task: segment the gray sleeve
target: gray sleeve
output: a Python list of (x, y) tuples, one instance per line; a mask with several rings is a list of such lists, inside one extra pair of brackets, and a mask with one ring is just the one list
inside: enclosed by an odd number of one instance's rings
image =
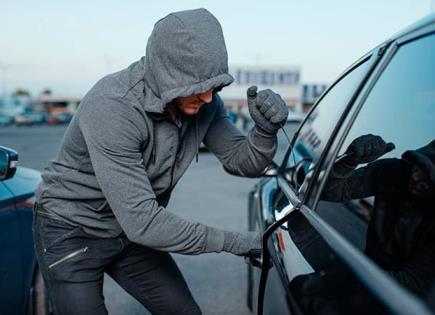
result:
[(207, 132), (203, 141), (207, 148), (216, 155), (223, 165), (226, 170), (232, 174), (247, 177), (256, 177), (261, 176), (266, 167), (270, 165), (276, 152), (277, 146), (277, 138), (276, 134), (266, 134), (262, 132), (254, 126), (245, 137), (238, 128), (229, 120), (222, 101), (216, 94), (217, 112)]
[(80, 108), (78, 116), (80, 128), (85, 140), (98, 183), (115, 216), (128, 238), (132, 241), (158, 250), (186, 254), (197, 254), (224, 250), (225, 232), (199, 223), (194, 223), (183, 219), (167, 211), (156, 202), (156, 197), (149, 180), (143, 162), (140, 148), (144, 139), (138, 127), (138, 119), (144, 119), (133, 108), (114, 99), (100, 99), (96, 101), (83, 103)]

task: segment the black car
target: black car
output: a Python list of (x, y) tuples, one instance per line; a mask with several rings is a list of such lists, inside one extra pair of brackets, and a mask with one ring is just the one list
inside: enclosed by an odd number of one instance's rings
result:
[[(248, 211), (249, 229), (264, 232), (262, 257), (251, 256), (248, 274), (248, 302), (250, 309), (267, 314), (435, 314), (435, 42), (435, 15), (430, 15), (399, 33), (375, 48), (353, 64), (323, 93), (294, 134), (282, 162), (266, 172), (265, 176), (249, 194)], [(371, 156), (365, 156), (361, 152), (377, 152)]]
[(45, 286), (37, 265), (34, 253), (32, 231), (32, 210), (34, 203), (34, 192), (41, 179), (39, 172), (21, 167), (16, 167), (18, 156), (14, 150), (0, 146), (0, 314), (15, 315), (47, 315), (49, 310)]

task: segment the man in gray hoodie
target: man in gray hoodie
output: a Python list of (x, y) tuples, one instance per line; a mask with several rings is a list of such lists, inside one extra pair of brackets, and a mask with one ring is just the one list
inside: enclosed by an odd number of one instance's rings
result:
[(228, 120), (222, 101), (217, 92), (232, 82), (233, 78), (228, 73), (227, 54), (220, 24), (206, 9), (198, 9), (170, 14), (156, 23), (147, 44), (146, 55), (122, 71), (104, 77), (87, 93), (66, 132), (56, 159), (51, 161), (41, 176), (43, 180), (37, 191), (34, 224), (35, 249), (40, 269), (47, 284), (55, 311), (59, 314), (107, 314), (102, 293), (103, 274), (107, 273), (154, 314), (200, 314), (199, 309), (169, 252), (193, 255), (221, 251), (242, 255), (261, 248), (260, 235), (253, 232), (232, 232), (185, 220), (165, 210), (172, 190), (198, 152), (199, 143), (203, 142), (219, 159), (227, 171), (237, 175), (251, 177), (259, 176), (271, 162), (276, 150), (277, 130), (286, 122), (287, 108), (280, 96), (269, 90), (256, 92), (256, 86), (248, 89), (248, 106), (255, 125), (246, 137)]

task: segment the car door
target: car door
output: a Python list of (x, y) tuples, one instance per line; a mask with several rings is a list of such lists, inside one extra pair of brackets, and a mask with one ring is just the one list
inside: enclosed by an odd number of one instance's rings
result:
[[(381, 46), (382, 61), (361, 92), (354, 96), (354, 105), (342, 119), (327, 140), (326, 148), (317, 149), (324, 142), (312, 128), (303, 135), (304, 125), (293, 143), (293, 148), (287, 156), (286, 168), (278, 178), (280, 192), (272, 210), (287, 220), (275, 230), (268, 247), (276, 267), (282, 270), (283, 279), (287, 284), (293, 312), (311, 314), (429, 314), (434, 303), (433, 274), (434, 267), (432, 241), (432, 214), (418, 217), (417, 224), (409, 233), (409, 223), (414, 218), (409, 206), (417, 201), (404, 198), (406, 194), (391, 193), (404, 182), (395, 178), (401, 168), (393, 168), (388, 172), (390, 166), (400, 164), (411, 152), (413, 156), (428, 150), (434, 138), (435, 112), (435, 84), (434, 67), (435, 36), (429, 26), (429, 30), (419, 30), (417, 34), (409, 35), (392, 44), (388, 54), (384, 54)], [(356, 174), (347, 186), (336, 185), (347, 173), (339, 172), (339, 160), (346, 156), (349, 146), (355, 139), (368, 134), (376, 134), (395, 144), (395, 150), (383, 157), (383, 161), (375, 161), (351, 171)], [(393, 196), (394, 209), (404, 208), (405, 215), (396, 216), (381, 232), (385, 232), (392, 226), (392, 232), (383, 238), (373, 233), (379, 226), (375, 215), (384, 214), (389, 218), (392, 211), (376, 212), (380, 205), (388, 208), (388, 202), (375, 191), (368, 194), (362, 194), (369, 182), (367, 178), (368, 168), (376, 177), (379, 190)], [(390, 257), (394, 257), (394, 269), (385, 267)], [(419, 164), (426, 166), (431, 164), (424, 159)], [(396, 256), (411, 258), (402, 262)], [(330, 196), (335, 194), (341, 190), (340, 198)], [(434, 203), (417, 203), (431, 207)], [(400, 242), (404, 235), (408, 237), (405, 242)], [(353, 197), (351, 188), (357, 192)]]
[(14, 194), (15, 204), (15, 217), (18, 222), (18, 226), (15, 231), (20, 234), (20, 245), (15, 248), (20, 251), (20, 261), (15, 261), (15, 268), (21, 267), (20, 273), (22, 296), (22, 303), (24, 309), (26, 306), (26, 302), (29, 301), (35, 273), (36, 259), (34, 253), (33, 237), (32, 233), (33, 211), (32, 211), (35, 199), (35, 190), (40, 181), (40, 175), (38, 171), (21, 167), (18, 167), (14, 177), (2, 182), (2, 184)]
[(22, 270), (22, 258), (20, 221), (20, 217), (15, 205), (15, 198), (9, 189), (0, 181), (0, 314), (23, 314), (25, 307), (22, 302), (24, 299), (23, 277)]
[[(357, 93), (362, 87), (364, 82), (378, 61), (378, 57), (368, 54), (348, 69), (340, 78), (320, 99), (295, 135), (291, 147), (287, 152), (281, 167), (281, 174), (288, 182), (297, 197), (294, 201), (288, 199), (281, 188), (277, 192), (274, 188), (276, 181), (270, 181), (262, 186), (261, 195), (263, 214), (258, 215), (268, 222), (260, 222), (263, 228), (268, 227), (271, 221), (276, 222), (289, 213), (302, 200), (303, 194), (301, 185), (305, 176), (305, 172), (319, 160), (322, 153), (327, 146), (328, 139), (334, 133), (335, 125), (345, 116), (344, 114)], [(272, 247), (271, 253), (276, 268), (271, 271), (269, 281), (276, 283), (277, 271), (282, 283), (269, 285), (267, 291), (259, 294), (264, 296), (265, 313), (276, 313), (277, 287), (288, 288), (289, 275), (295, 276), (305, 272), (310, 272), (311, 266), (305, 260), (292, 241), (288, 239), (287, 227), (284, 225), (275, 231), (271, 239)], [(282, 306), (279, 313), (288, 312), (288, 307)], [(258, 304), (259, 306), (263, 301), (261, 296)], [(265, 288), (265, 280), (260, 280)], [(291, 296), (286, 297), (291, 301)], [(287, 306), (292, 304), (288, 301)]]

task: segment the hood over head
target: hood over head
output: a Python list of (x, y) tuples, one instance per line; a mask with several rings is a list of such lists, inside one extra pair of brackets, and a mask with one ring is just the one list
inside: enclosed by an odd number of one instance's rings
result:
[(412, 163), (418, 165), (428, 173), (432, 182), (435, 183), (435, 140), (433, 140), (428, 144), (415, 150), (409, 150), (405, 152), (402, 156), (403, 159)]
[(234, 79), (228, 72), (228, 58), (222, 30), (218, 21), (207, 9), (197, 9), (172, 13), (157, 22), (148, 40), (145, 59), (145, 86), (146, 110), (153, 112), (163, 112), (167, 104), (177, 97), (188, 96), (229, 85)]

